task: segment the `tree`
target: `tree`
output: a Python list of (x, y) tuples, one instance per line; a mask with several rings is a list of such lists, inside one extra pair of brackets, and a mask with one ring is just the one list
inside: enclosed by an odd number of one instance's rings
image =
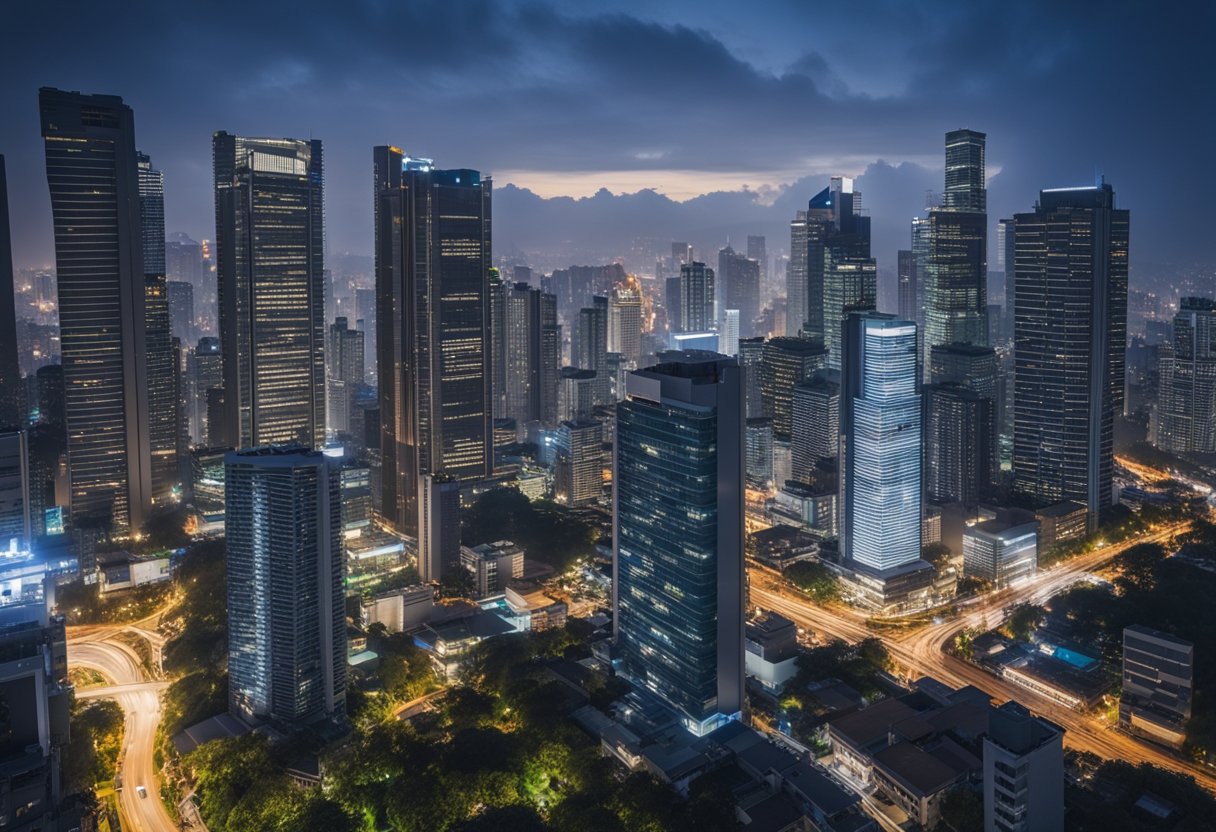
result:
[(926, 545), (922, 548), (922, 559), (936, 566), (940, 566), (952, 554), (950, 548), (944, 544), (939, 542)]
[(1046, 610), (1041, 606), (1030, 604), (1020, 604), (1014, 610), (1004, 625), (1004, 629), (1010, 638), (1020, 641), (1028, 641), (1033, 633), (1043, 621), (1046, 615)]
[(1116, 557), (1113, 565), (1121, 572), (1115, 582), (1123, 592), (1131, 590), (1152, 591), (1157, 585), (1156, 570), (1166, 556), (1165, 548), (1155, 543), (1142, 543), (1129, 548)]
[(942, 832), (971, 832), (982, 829), (984, 821), (984, 811), (982, 798), (973, 790), (961, 785), (951, 790), (943, 797), (940, 809), (941, 819), (937, 827)]
[(791, 565), (783, 574), (787, 581), (808, 594), (812, 599), (821, 603), (831, 601), (839, 597), (839, 584), (835, 575), (825, 565), (812, 561), (800, 561)]

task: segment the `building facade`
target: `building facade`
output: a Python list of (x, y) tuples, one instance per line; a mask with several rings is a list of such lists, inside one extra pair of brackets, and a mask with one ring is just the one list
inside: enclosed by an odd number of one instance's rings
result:
[(699, 736), (740, 715), (743, 705), (745, 583), (743, 577), (744, 456), (741, 381), (737, 363), (712, 352), (665, 352), (656, 366), (629, 374), (626, 399), (618, 407), (615, 450), (614, 529), (614, 631), (622, 656), (622, 671), (639, 685), (655, 693), (680, 715), (683, 725)]
[(267, 720), (291, 730), (327, 721), (344, 721), (347, 661), (340, 472), (334, 461), (320, 452), (296, 445), (263, 447), (229, 452), (225, 458), (225, 531), (227, 552), (229, 655), (229, 712), (247, 721)]
[(224, 411), (226, 440), (238, 448), (292, 442), (320, 448), (325, 438), (325, 375), (323, 158), (320, 140), (246, 138), (220, 131), (212, 137), (215, 204), (218, 296), (224, 382)]

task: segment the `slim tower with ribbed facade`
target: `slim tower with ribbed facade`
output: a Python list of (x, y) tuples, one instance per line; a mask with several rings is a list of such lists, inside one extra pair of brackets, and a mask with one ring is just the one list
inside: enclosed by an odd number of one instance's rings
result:
[(70, 484), (71, 517), (74, 524), (137, 531), (146, 516), (152, 495), (146, 362), (144, 269), (139, 178), (132, 110), (118, 97), (41, 89), (39, 99), (54, 226)]
[(374, 149), (377, 314), (379, 338), (377, 344), (381, 410), (382, 512), (393, 525), (407, 534), (418, 534), (420, 477), (441, 472), (464, 483), (488, 477), (493, 471), (489, 277), (491, 257), (491, 180), (472, 169), (437, 170), (429, 160), (412, 159), (397, 147), (381, 146)]
[(1104, 183), (1097, 186), (1043, 190), (1035, 211), (1015, 216), (1014, 324), (1015, 328), (1013, 489), (1039, 506), (1072, 500), (1088, 505), (1090, 531), (1096, 529), (1100, 512), (1112, 502), (1114, 418), (1123, 409), (1127, 319), (1129, 211), (1116, 208), (1114, 188)]
[(180, 480), (177, 450), (177, 441), (181, 415), (178, 389), (180, 369), (174, 361), (165, 256), (164, 211), (164, 182), (162, 172), (153, 167), (149, 155), (138, 153), (138, 163), (143, 249), (148, 415), (153, 503), (167, 504)]
[(626, 399), (618, 406), (615, 449), (614, 528), (614, 625), (625, 675), (656, 694), (680, 715), (683, 725), (699, 736), (738, 716), (743, 706), (743, 634), (746, 590), (743, 571), (744, 425), (740, 371), (736, 362), (712, 352), (663, 352), (656, 366), (629, 374)]
[(324, 442), (325, 431), (323, 162), (321, 140), (246, 138), (219, 131), (213, 135), (213, 153), (220, 330), (224, 373), (224, 408), (227, 440), (237, 447), (294, 442), (317, 448)]
[(339, 466), (322, 453), (296, 445), (262, 447), (227, 453), (225, 460), (225, 523), (228, 580), (229, 704), (231, 714), (249, 721), (265, 719), (291, 730), (329, 720), (337, 722), (344, 720), (347, 654), (340, 473)]

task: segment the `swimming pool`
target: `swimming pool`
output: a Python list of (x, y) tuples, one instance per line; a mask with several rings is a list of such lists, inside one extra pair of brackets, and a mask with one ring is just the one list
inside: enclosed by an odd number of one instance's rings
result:
[(1075, 651), (1062, 647), (1052, 645), (1048, 645), (1051, 656), (1083, 671), (1091, 669), (1098, 663), (1097, 659)]

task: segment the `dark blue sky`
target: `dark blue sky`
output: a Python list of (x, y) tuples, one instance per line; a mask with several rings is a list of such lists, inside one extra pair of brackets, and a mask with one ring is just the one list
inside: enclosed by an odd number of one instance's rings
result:
[[(138, 144), (165, 171), (167, 228), (210, 238), (209, 135), (219, 128), (239, 133), (322, 137), (327, 151), (327, 221), (330, 250), (370, 253), (370, 146), (393, 142), (442, 164), (492, 171), (501, 186), (509, 182), (548, 195), (588, 196), (602, 185), (617, 193), (648, 187), (680, 199), (747, 186), (754, 192), (696, 202), (697, 219), (665, 204), (652, 224), (637, 216), (660, 237), (700, 220), (707, 203), (746, 216), (722, 216), (722, 224), (763, 216), (808, 197), (830, 173), (862, 174), (881, 266), (888, 266), (926, 187), (941, 187), (941, 144), (945, 129), (968, 126), (988, 132), (992, 217), (1030, 208), (1039, 187), (1091, 183), (1097, 172), (1113, 182), (1122, 205), (1132, 209), (1134, 263), (1211, 263), (1216, 4), (1179, 2), (917, 2), (916, 0), (871, 0), (871, 3), (612, 0), (596, 4), (350, 1), (348, 3), (209, 2), (7, 3), (0, 28), (0, 149), (7, 156), (18, 265), (50, 263), (53, 253), (35, 91), (43, 85), (122, 95), (135, 110)], [(547, 245), (543, 229), (532, 228), (528, 200), (506, 200), (498, 204), (498, 244)], [(598, 215), (571, 203), (568, 218)]]

